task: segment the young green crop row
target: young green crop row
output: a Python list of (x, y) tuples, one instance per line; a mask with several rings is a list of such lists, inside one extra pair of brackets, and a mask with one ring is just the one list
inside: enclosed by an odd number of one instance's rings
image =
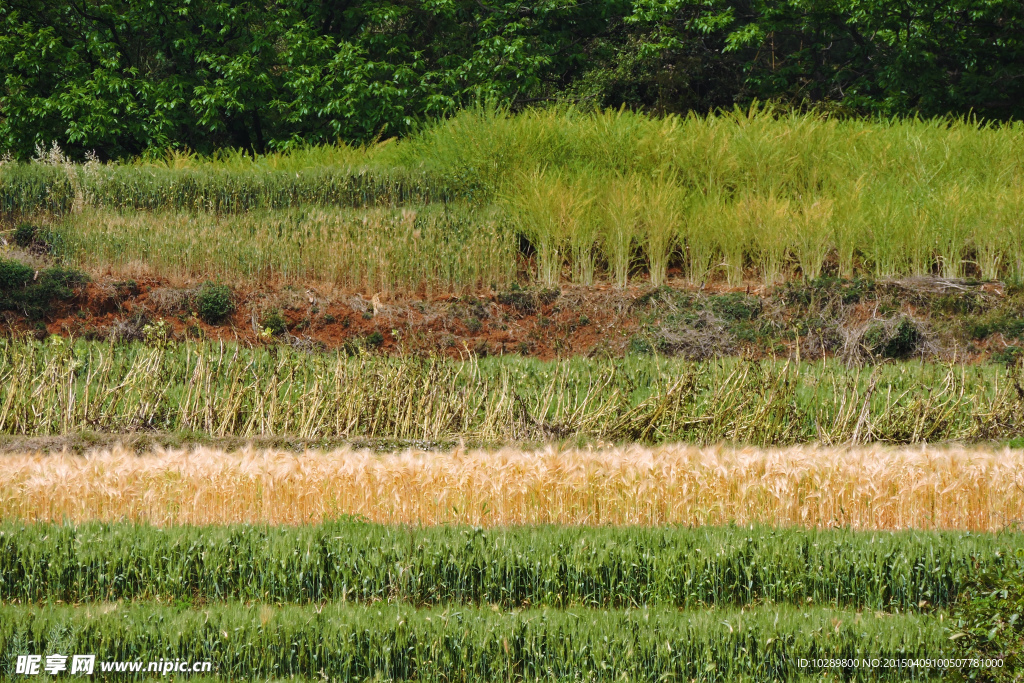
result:
[(102, 602), (143, 599), (168, 599), (189, 601), (350, 602), (403, 601), (418, 605), (465, 603), (521, 607), (632, 607), (655, 604), (682, 608), (769, 603), (916, 611), (948, 606), (982, 573), (992, 578), (1021, 569), (1015, 550), (1024, 546), (1024, 536), (1012, 532), (995, 535), (948, 532), (854, 532), (846, 530), (780, 530), (761, 527), (635, 528), (509, 527), (485, 530), (462, 527), (404, 527), (342, 521), (302, 527), (253, 526), (153, 527), (133, 524), (21, 525), (9, 522), (0, 526), (0, 600), (23, 602)]
[(677, 262), (688, 280), (696, 285), (717, 277), (738, 286), (752, 270), (761, 281), (773, 285), (799, 272), (804, 279), (819, 278), (827, 264), (843, 278), (864, 273), (878, 278), (939, 274), (948, 278), (962, 278), (968, 272), (988, 280), (1024, 277), (1024, 186), (978, 188), (960, 184), (930, 189), (908, 188), (892, 180), (859, 180), (836, 194), (815, 193), (792, 196), (743, 190), (731, 195), (717, 188), (699, 194), (680, 186), (672, 177), (627, 176), (599, 182), (570, 177), (564, 172), (540, 170), (522, 177), (504, 201), (508, 215), (537, 251), (537, 278), (546, 286), (556, 286), (568, 265), (574, 282), (592, 285), (599, 262), (605, 264), (608, 276), (623, 287), (641, 259), (653, 286), (664, 285), (670, 264)]
[[(875, 615), (812, 607), (766, 607), (688, 612), (642, 608), (622, 611), (580, 609), (498, 612), (486, 606), (420, 610), (382, 603), (366, 606), (329, 604), (308, 607), (222, 604), (191, 610), (148, 603), (107, 605), (27, 607), (0, 606), (0, 665), (12, 677), (18, 654), (96, 654), (95, 680), (123, 679), (125, 674), (102, 672), (102, 662), (209, 661), (218, 679), (247, 680), (296, 677), (346, 681), (365, 680), (514, 680), (747, 681), (788, 680), (801, 675), (838, 673), (823, 666), (801, 666), (800, 659), (937, 659), (954, 650), (949, 628), (938, 619), (917, 615)], [(875, 667), (868, 665), (843, 668), (844, 680), (934, 680), (943, 670), (925, 666)]]
[(196, 432), (219, 436), (292, 436), (304, 439), (369, 438), (432, 441), (467, 439), (482, 441), (565, 438), (655, 442), (674, 440), (701, 443), (728, 441), (776, 445), (814, 441), (835, 444), (857, 439), (902, 443), (1009, 438), (1024, 434), (1024, 398), (1019, 391), (1019, 370), (918, 364), (859, 370), (831, 362), (818, 364), (762, 363), (729, 360), (695, 363), (638, 357), (621, 362), (582, 359), (546, 364), (508, 357), (463, 362), (406, 357), (346, 356), (342, 351), (312, 355), (284, 348), (255, 348), (187, 343), (170, 347), (69, 342), (56, 338), (46, 343), (0, 340), (0, 433), (28, 435), (64, 434), (78, 430), (122, 432), (143, 429)]

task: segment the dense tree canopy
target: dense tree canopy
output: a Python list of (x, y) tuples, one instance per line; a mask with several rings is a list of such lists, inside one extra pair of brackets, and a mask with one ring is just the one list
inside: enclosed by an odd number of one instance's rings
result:
[(260, 151), (296, 144), (366, 139), (400, 134), (422, 119), (441, 116), (483, 99), (515, 107), (555, 100), (676, 112), (728, 107), (757, 98), (816, 103), (854, 114), (972, 114), (993, 119), (1024, 118), (1024, 4), (1017, 0), (539, 0), (155, 0), (0, 0), (0, 148), (26, 158), (37, 145), (56, 141), (77, 157), (94, 148), (103, 157), (122, 157), (174, 146), (206, 152), (226, 145)]

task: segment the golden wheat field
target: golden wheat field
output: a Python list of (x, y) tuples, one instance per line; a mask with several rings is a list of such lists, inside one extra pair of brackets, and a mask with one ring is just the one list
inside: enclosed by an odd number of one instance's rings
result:
[(130, 520), (161, 525), (243, 522), (281, 524), (316, 522), (345, 515), (360, 515), (373, 522), (428, 525), (458, 523), (486, 526), (517, 524), (634, 525), (755, 523), (815, 527), (845, 526), (856, 529), (924, 529), (999, 530), (1024, 521), (1024, 451), (978, 447), (852, 448), (797, 447), (774, 449), (684, 446), (566, 449), (551, 446), (535, 451), (520, 450), (428, 452), (414, 450), (383, 455), (357, 450), (297, 453), (248, 449), (231, 452), (210, 449), (160, 450), (141, 455), (122, 449), (99, 451), (82, 456), (26, 454), (0, 458), (0, 516), (10, 520)]

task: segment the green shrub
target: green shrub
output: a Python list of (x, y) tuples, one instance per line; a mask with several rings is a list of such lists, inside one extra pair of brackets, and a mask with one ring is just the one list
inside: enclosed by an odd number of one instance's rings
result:
[(560, 297), (561, 293), (560, 289), (556, 288), (543, 288), (538, 292), (537, 297), (538, 302), (543, 306), (552, 304)]
[(945, 294), (936, 299), (933, 306), (935, 310), (949, 315), (956, 316), (977, 315), (985, 309), (985, 300), (979, 292), (968, 291)]
[(722, 295), (710, 297), (708, 306), (717, 316), (730, 321), (748, 321), (757, 317), (761, 310), (761, 303), (757, 297), (739, 293), (730, 293)]
[(274, 309), (263, 316), (260, 322), (261, 327), (270, 331), (274, 335), (279, 335), (284, 334), (287, 330), (287, 321), (282, 314), (280, 310)]
[(77, 270), (56, 267), (42, 270), (37, 273), (32, 268), (13, 260), (0, 260), (0, 310), (9, 310), (20, 311), (29, 318), (36, 319), (48, 314), (54, 301), (67, 301), (75, 297), (75, 289), (85, 284), (89, 278)]
[(235, 310), (235, 306), (231, 290), (228, 286), (209, 283), (204, 284), (197, 295), (197, 305), (199, 317), (209, 324), (214, 325), (219, 324)]
[(365, 344), (367, 348), (378, 348), (383, 345), (384, 341), (383, 334), (379, 331), (374, 331), (365, 337)]
[(0, 293), (24, 287), (32, 280), (34, 272), (33, 269), (17, 261), (8, 259), (0, 259)]
[(19, 247), (37, 252), (48, 253), (54, 251), (60, 239), (59, 233), (28, 223), (20, 223), (15, 229), (13, 236), (14, 243)]
[(518, 284), (513, 282), (509, 290), (498, 294), (496, 298), (499, 304), (513, 307), (519, 314), (530, 315), (535, 313), (538, 307), (552, 304), (560, 297), (561, 291), (556, 288), (543, 288), (536, 292), (521, 288)]
[(921, 340), (921, 335), (916, 325), (909, 318), (903, 318), (897, 326), (895, 332), (882, 349), (882, 353), (885, 357), (892, 358), (904, 358), (914, 353)]
[(29, 248), (34, 242), (39, 228), (29, 223), (20, 223), (14, 231), (13, 240), (16, 245), (23, 248)]
[(921, 334), (914, 322), (905, 316), (896, 321), (877, 321), (871, 324), (865, 332), (863, 338), (864, 345), (873, 356), (894, 359), (902, 359), (914, 354), (921, 340)]
[(992, 361), (1012, 367), (1018, 364), (1024, 357), (1024, 347), (1013, 345), (996, 352), (992, 356)]
[(512, 288), (507, 292), (497, 294), (497, 300), (500, 304), (511, 307), (521, 314), (526, 315), (533, 314), (536, 310), (537, 304), (535, 295), (531, 292), (520, 289), (514, 282)]
[(996, 315), (987, 316), (975, 321), (970, 322), (967, 327), (969, 333), (972, 338), (980, 340), (998, 332), (1007, 338), (1024, 338), (1024, 317), (1007, 313), (1001, 313)]
[(837, 299), (846, 305), (857, 303), (874, 295), (875, 283), (872, 279), (864, 278), (845, 279), (825, 276), (813, 279), (809, 281), (790, 281), (776, 289), (776, 294), (788, 306), (796, 306), (807, 308), (814, 304), (820, 305), (831, 300)]

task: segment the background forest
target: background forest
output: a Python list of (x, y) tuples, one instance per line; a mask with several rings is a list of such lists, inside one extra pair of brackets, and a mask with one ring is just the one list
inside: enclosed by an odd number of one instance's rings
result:
[(849, 115), (973, 115), (986, 120), (1020, 119), (1024, 111), (1024, 4), (1013, 0), (542, 0), (291, 0), (204, 2), (189, 0), (6, 0), (0, 4), (0, 150), (27, 159), (38, 144), (58, 143), (75, 159), (93, 150), (103, 159), (122, 158), (174, 147), (208, 153), (226, 146), (261, 153), (296, 145), (362, 141), (404, 134), (423, 120), (445, 116), (480, 100), (515, 108), (562, 100), (585, 106), (643, 109), (653, 113), (701, 113), (767, 99)]

